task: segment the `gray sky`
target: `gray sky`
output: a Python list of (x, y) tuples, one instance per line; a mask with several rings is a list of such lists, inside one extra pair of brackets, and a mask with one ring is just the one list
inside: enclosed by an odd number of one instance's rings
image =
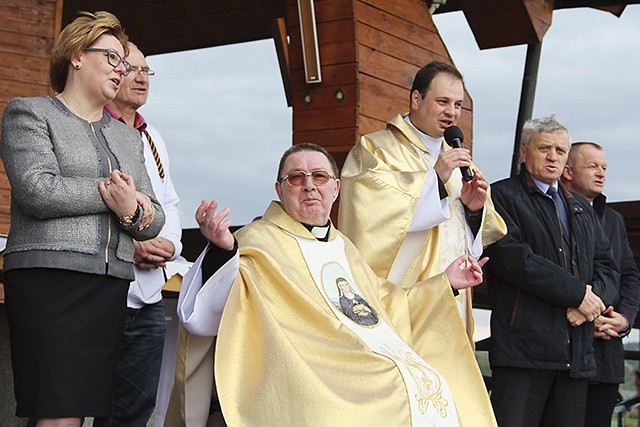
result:
[[(272, 39), (264, 41), (148, 57), (148, 61), (157, 74), (153, 79), (149, 101), (142, 111), (148, 121), (162, 133), (170, 153), (172, 178), (180, 196), (183, 228), (196, 227), (193, 213), (201, 199), (216, 199), (232, 209), (231, 221), (240, 226), (263, 212), (269, 201), (275, 197), (273, 186), (278, 161), (281, 154), (291, 143), (291, 109), (287, 107)], [(573, 141), (590, 140), (602, 144), (608, 154), (609, 170), (606, 191), (610, 201), (639, 200), (639, 185), (624, 178), (638, 165), (639, 145), (636, 140), (640, 115), (640, 5), (628, 6), (620, 19), (608, 13), (584, 8), (555, 11), (552, 26), (544, 37), (533, 117), (553, 114), (570, 129)], [(526, 52), (526, 46), (479, 50), (463, 14), (456, 12), (436, 16), (435, 20), (454, 62), (463, 73), (468, 90), (474, 102), (474, 158), (491, 182), (508, 176)]]

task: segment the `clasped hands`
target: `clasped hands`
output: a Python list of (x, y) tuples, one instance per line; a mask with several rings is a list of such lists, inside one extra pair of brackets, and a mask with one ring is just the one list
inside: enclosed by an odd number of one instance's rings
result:
[(586, 322), (594, 322), (595, 330), (594, 337), (608, 340), (614, 337), (618, 337), (620, 332), (628, 328), (629, 323), (625, 316), (615, 311), (612, 306), (606, 307), (602, 301), (592, 290), (592, 286), (587, 284), (585, 295), (581, 304), (578, 308), (571, 307), (567, 308), (567, 318), (572, 326), (579, 326)]
[(134, 263), (138, 268), (145, 269), (154, 269), (160, 267), (165, 267), (167, 262), (171, 260), (175, 252), (175, 247), (171, 241), (162, 237), (156, 237), (156, 238), (144, 241), (138, 241), (134, 240)]
[(155, 210), (149, 196), (136, 191), (134, 180), (131, 176), (116, 169), (111, 172), (107, 178), (100, 182), (98, 186), (100, 194), (108, 208), (115, 213), (118, 218), (134, 215), (139, 204), (142, 209), (142, 217), (139, 228), (142, 230), (150, 225), (154, 219)]

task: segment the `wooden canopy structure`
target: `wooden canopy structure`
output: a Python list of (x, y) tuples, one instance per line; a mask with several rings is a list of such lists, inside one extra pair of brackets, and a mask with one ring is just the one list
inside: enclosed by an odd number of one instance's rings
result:
[[(0, 114), (12, 97), (49, 94), (49, 58), (57, 33), (82, 10), (108, 10), (118, 16), (130, 37), (148, 55), (174, 52), (265, 39), (274, 39), (286, 95), (293, 114), (292, 144), (313, 141), (325, 146), (336, 158), (341, 166), (348, 152), (362, 134), (381, 129), (394, 113), (408, 110), (408, 91), (417, 68), (435, 59), (453, 63), (430, 14), (463, 11), (480, 48), (540, 43), (551, 24), (554, 9), (592, 6), (619, 16), (627, 5), (640, 0), (483, 0), (237, 0), (230, 2), (190, 0), (5, 0), (0, 5)], [(10, 187), (0, 163), (0, 234), (8, 234), (9, 228)], [(636, 258), (640, 258), (640, 227), (636, 202), (623, 206)], [(472, 98), (467, 93), (460, 125), (470, 148), (473, 144), (472, 131), (473, 107)]]
[[(488, 0), (482, 1), (446, 0), (237, 0), (230, 2), (191, 0), (5, 0), (0, 5), (0, 114), (12, 97), (50, 94), (48, 73), (50, 53), (58, 32), (82, 10), (109, 10), (119, 17), (131, 39), (147, 54), (158, 54), (265, 39), (274, 39), (286, 95), (293, 114), (292, 144), (312, 140), (326, 147), (341, 165), (349, 150), (361, 135), (384, 127), (386, 121), (397, 112), (408, 110), (408, 91), (417, 68), (434, 59), (453, 63), (430, 14), (462, 10), (467, 19), (480, 48), (540, 43), (551, 23), (554, 10), (575, 7), (592, 7), (620, 15), (626, 6), (640, 0)], [(10, 189), (3, 168), (0, 164), (0, 235), (9, 232)], [(466, 143), (471, 148), (473, 108), (472, 98), (466, 94), (460, 126), (468, 137)], [(625, 209), (635, 252), (639, 258), (637, 204)]]
[[(0, 114), (9, 100), (17, 96), (31, 96), (49, 93), (49, 57), (56, 34), (82, 10), (107, 10), (119, 17), (131, 39), (148, 55), (174, 52), (272, 38), (276, 45), (285, 92), (293, 113), (292, 143), (314, 141), (326, 147), (341, 165), (349, 150), (361, 135), (384, 127), (386, 121), (396, 113), (408, 110), (408, 91), (417, 68), (434, 59), (453, 62), (432, 20), (430, 10), (439, 13), (460, 10), (464, 13), (481, 48), (487, 48), (540, 42), (551, 24), (554, 9), (585, 6), (600, 8), (619, 15), (627, 4), (640, 1), (606, 0), (490, 0), (483, 1), (441, 0), (238, 0), (231, 2), (188, 0), (4, 0), (0, 5)], [(9, 185), (0, 164), (0, 235), (9, 232)], [(472, 98), (467, 94), (460, 126), (467, 137), (467, 146), (472, 147)]]

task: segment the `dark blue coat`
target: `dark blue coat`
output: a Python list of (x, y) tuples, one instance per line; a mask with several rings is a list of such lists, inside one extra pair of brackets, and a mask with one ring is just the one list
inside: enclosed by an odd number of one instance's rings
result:
[(506, 222), (508, 229), (507, 235), (487, 248), (486, 253), (490, 258), (487, 268), (487, 278), (492, 309), (491, 320), (491, 341), (489, 355), (491, 367), (512, 367), (536, 369), (568, 370), (573, 378), (588, 378), (596, 375), (596, 365), (593, 346), (593, 323), (589, 322), (577, 327), (571, 327), (567, 320), (566, 310), (570, 307), (579, 307), (584, 297), (587, 284), (592, 284), (594, 292), (608, 305), (613, 303), (618, 294), (618, 274), (610, 252), (610, 247), (594, 211), (585, 199), (571, 194), (561, 186), (571, 229), (570, 243), (564, 244), (554, 202), (537, 187), (523, 165), (520, 175), (492, 184), (492, 196), (496, 209)]
[[(620, 213), (606, 206), (606, 199), (603, 194), (594, 199), (593, 207), (610, 242), (614, 259), (620, 272), (619, 294), (613, 303), (615, 310), (625, 316), (632, 325), (636, 316), (640, 302), (640, 273), (629, 244), (624, 218)], [(621, 338), (613, 338), (609, 340), (594, 339), (594, 346), (598, 370), (598, 374), (593, 380), (597, 382), (610, 383), (624, 383), (624, 350)]]

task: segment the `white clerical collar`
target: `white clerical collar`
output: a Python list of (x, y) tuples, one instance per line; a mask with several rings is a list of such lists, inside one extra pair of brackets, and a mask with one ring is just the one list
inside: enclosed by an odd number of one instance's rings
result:
[(329, 233), (330, 227), (330, 220), (325, 225), (321, 226), (315, 226), (308, 224), (302, 223), (304, 227), (308, 229), (314, 236), (318, 240), (326, 241)]
[(432, 137), (423, 132), (414, 125), (411, 121), (408, 114), (404, 119), (416, 132), (419, 137), (431, 155), (435, 157), (439, 155), (442, 150), (443, 137), (435, 138)]

